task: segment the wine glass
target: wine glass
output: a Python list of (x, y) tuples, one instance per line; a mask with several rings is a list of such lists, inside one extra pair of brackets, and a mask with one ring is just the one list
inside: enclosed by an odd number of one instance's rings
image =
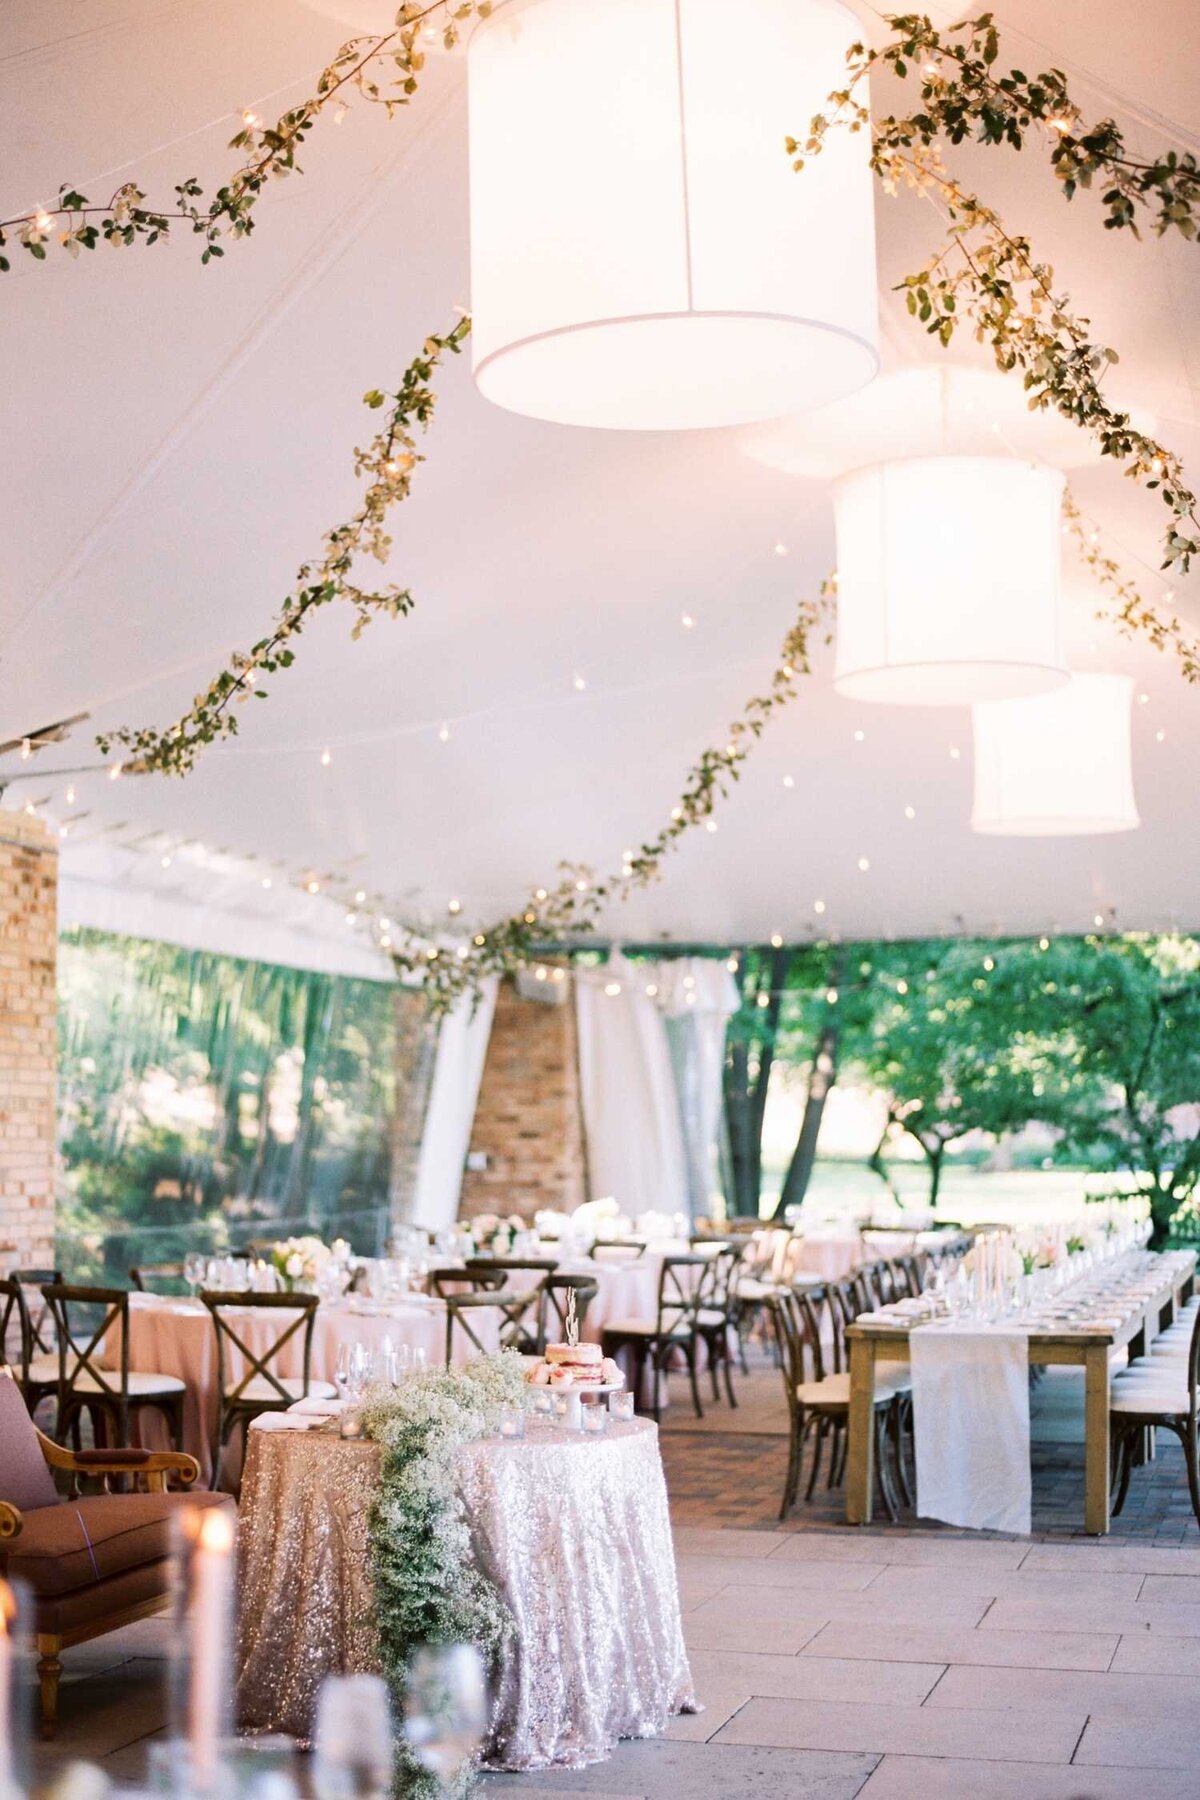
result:
[(456, 1776), (479, 1747), (487, 1727), (489, 1711), (484, 1665), (477, 1647), (467, 1644), (421, 1646), (410, 1657), (406, 1689), (404, 1731), (417, 1762), (433, 1776), (443, 1791), (449, 1793)]
[(202, 1253), (195, 1251), (188, 1251), (184, 1258), (183, 1265), (183, 1276), (189, 1290), (190, 1297), (195, 1298), (197, 1290), (204, 1279), (207, 1261)]
[(393, 1757), (390, 1711), (386, 1685), (379, 1676), (363, 1673), (346, 1676), (328, 1675), (322, 1684), (317, 1703), (313, 1784), (318, 1800), (385, 1800), (391, 1786)]
[(412, 1370), (414, 1374), (420, 1374), (426, 1371), (428, 1364), (428, 1354), (425, 1346), (413, 1346), (412, 1351)]

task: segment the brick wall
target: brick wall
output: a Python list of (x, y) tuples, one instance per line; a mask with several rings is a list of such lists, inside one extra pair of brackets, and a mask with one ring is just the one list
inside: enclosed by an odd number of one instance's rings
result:
[(529, 1218), (539, 1209), (573, 1210), (587, 1195), (573, 1002), (556, 1006), (519, 998), (512, 981), (504, 981), (499, 989), (470, 1143), (471, 1150), (487, 1155), (487, 1169), (465, 1173), (459, 1215), (467, 1219), (482, 1212), (517, 1213)]
[(56, 997), (57, 847), (45, 825), (27, 815), (0, 810), (0, 1270), (16, 1264), (43, 1266), (53, 1263), (56, 1118)]

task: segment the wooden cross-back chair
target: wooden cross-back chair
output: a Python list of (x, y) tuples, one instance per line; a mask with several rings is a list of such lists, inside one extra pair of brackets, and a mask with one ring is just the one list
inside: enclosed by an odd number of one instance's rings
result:
[[(218, 1408), (212, 1459), (212, 1486), (217, 1486), (222, 1453), (235, 1429), (240, 1426), (244, 1437), (251, 1420), (266, 1412), (281, 1412), (311, 1394), (324, 1398), (335, 1397), (334, 1385), (311, 1378), (312, 1339), (319, 1299), (316, 1295), (201, 1290), (200, 1298), (212, 1317), (217, 1343)], [(278, 1328), (267, 1343), (249, 1344), (251, 1320), (279, 1312)], [(299, 1339), (302, 1374), (298, 1377), (280, 1374), (280, 1356)], [(234, 1372), (240, 1360), (243, 1373)]]
[(535, 1321), (541, 1295), (540, 1284), (528, 1290), (513, 1291), (503, 1287), (449, 1293), (444, 1296), (446, 1315), (445, 1361), (448, 1368), (452, 1365), (455, 1331), (460, 1330), (479, 1355), (492, 1355), (495, 1346), (479, 1333), (486, 1315), (495, 1315), (500, 1348), (520, 1348), (527, 1337), (532, 1338), (527, 1323), (532, 1312)]
[(159, 1284), (169, 1284), (166, 1291), (172, 1293), (181, 1291), (186, 1287), (183, 1262), (167, 1262), (153, 1264), (143, 1264), (129, 1268), (129, 1275), (133, 1290), (140, 1292), (155, 1292)]
[(679, 1353), (686, 1361), (696, 1417), (703, 1418), (697, 1375), (698, 1315), (712, 1303), (717, 1275), (716, 1259), (710, 1255), (689, 1252), (665, 1256), (661, 1264), (655, 1320), (629, 1319), (612, 1321), (603, 1331), (602, 1344), (605, 1356), (631, 1355), (634, 1367), (633, 1390), (639, 1397), (647, 1370), (652, 1375), (651, 1410), (657, 1421), (661, 1414), (661, 1379), (670, 1360)]
[(181, 1449), (185, 1383), (173, 1375), (130, 1369), (128, 1289), (56, 1283), (44, 1285), (41, 1291), (53, 1317), (58, 1349), (56, 1438), (64, 1443), (69, 1432), (77, 1450), (83, 1414), (90, 1416), (96, 1446), (107, 1445), (110, 1432), (117, 1447), (128, 1447), (131, 1413), (148, 1406), (165, 1416), (175, 1449)]
[(546, 1281), (558, 1267), (557, 1259), (498, 1256), (470, 1258), (466, 1263), (467, 1272), (503, 1276), (503, 1286), (515, 1296), (520, 1293), (527, 1295), (527, 1304), (513, 1314), (501, 1329), (501, 1347), (515, 1349), (524, 1354), (540, 1354), (539, 1340), (543, 1310), (542, 1296)]
[(643, 1256), (647, 1248), (646, 1240), (624, 1239), (597, 1239), (592, 1243), (591, 1254), (593, 1260), (600, 1262), (630, 1262), (638, 1260)]
[(713, 1256), (715, 1271), (711, 1294), (697, 1316), (697, 1329), (706, 1347), (714, 1400), (720, 1400), (719, 1377), (723, 1369), (727, 1397), (731, 1407), (736, 1408), (737, 1402), (733, 1386), (731, 1342), (740, 1353), (741, 1345), (738, 1329), (740, 1307), (736, 1291), (739, 1268), (747, 1247), (744, 1242), (723, 1242)]

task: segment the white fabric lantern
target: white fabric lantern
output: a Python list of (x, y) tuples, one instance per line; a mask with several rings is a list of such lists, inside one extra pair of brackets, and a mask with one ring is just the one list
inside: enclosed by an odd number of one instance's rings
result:
[(972, 828), (983, 834), (1025, 836), (1101, 834), (1134, 829), (1140, 825), (1133, 788), (1131, 761), (1132, 679), (1114, 674), (1075, 674), (1065, 688), (1047, 695), (974, 707), (975, 780)]
[(1069, 679), (1059, 645), (1059, 592), (1061, 472), (1046, 467), (1002, 457), (940, 456), (879, 463), (844, 475), (835, 486), (838, 580), (836, 690), (856, 700), (917, 705), (957, 705), (1050, 691)]
[(824, 151), (797, 174), (783, 148), (786, 135), (803, 133), (831, 90), (845, 84), (845, 51), (861, 32), (853, 13), (831, 0), (638, 0), (508, 0), (473, 34), (468, 51), (473, 339), (476, 381), (485, 396), (510, 410), (564, 423), (636, 429), (718, 426), (765, 418), (846, 395), (870, 379), (878, 366), (873, 197), (866, 133), (833, 132)]

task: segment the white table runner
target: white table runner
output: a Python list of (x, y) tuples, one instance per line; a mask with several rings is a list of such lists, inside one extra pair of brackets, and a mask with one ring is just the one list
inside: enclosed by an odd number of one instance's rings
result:
[(1020, 1329), (971, 1323), (917, 1327), (910, 1335), (918, 1514), (962, 1527), (1028, 1534), (1031, 1528), (1030, 1428), (1027, 1333)]

